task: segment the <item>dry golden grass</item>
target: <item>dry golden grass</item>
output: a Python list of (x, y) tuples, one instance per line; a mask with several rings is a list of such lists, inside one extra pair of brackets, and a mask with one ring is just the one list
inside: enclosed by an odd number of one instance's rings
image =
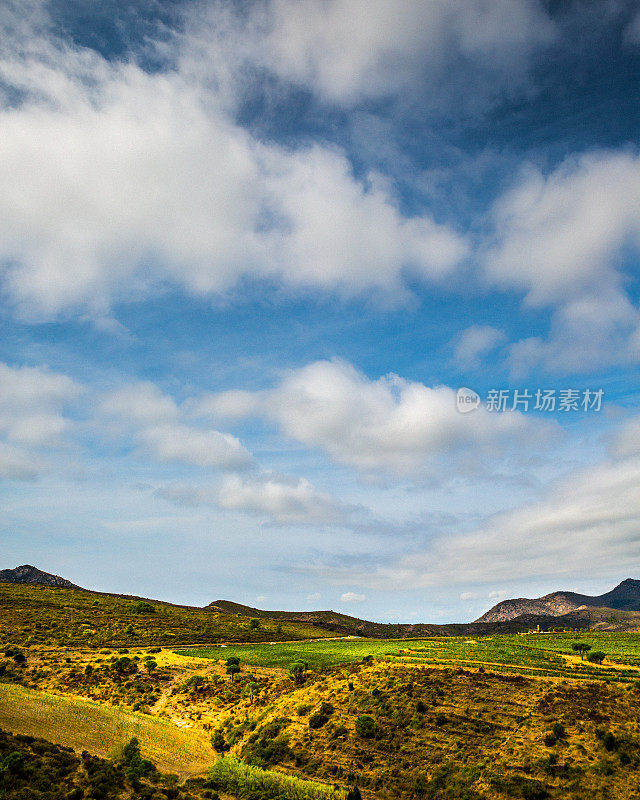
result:
[(207, 770), (215, 759), (206, 734), (198, 729), (180, 729), (168, 721), (147, 715), (131, 712), (81, 699), (48, 694), (14, 685), (0, 684), (0, 728), (10, 732), (37, 736), (72, 747), (79, 751), (86, 750), (96, 755), (107, 756), (112, 748), (128, 741), (134, 736), (138, 738), (143, 756), (153, 761), (161, 771), (177, 773), (182, 777), (198, 774)]

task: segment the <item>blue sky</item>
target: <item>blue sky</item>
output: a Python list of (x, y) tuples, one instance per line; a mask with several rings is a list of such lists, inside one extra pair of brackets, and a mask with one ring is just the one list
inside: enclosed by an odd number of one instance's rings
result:
[[(0, 469), (3, 566), (32, 563), (90, 588), (133, 593), (200, 605), (222, 597), (268, 608), (331, 608), (386, 622), (472, 620), (501, 597), (539, 594), (559, 588), (596, 593), (640, 571), (640, 310), (639, 306), (640, 200), (639, 108), (640, 6), (632, 1), (444, 0), (262, 0), (256, 3), (107, 2), (96, 6), (65, 0), (8, 1), (0, 8)], [(515, 391), (604, 391), (598, 410), (510, 410)], [(460, 386), (479, 393), (480, 407), (462, 415), (455, 400)], [(491, 389), (509, 391), (509, 410), (491, 413), (485, 402)]]

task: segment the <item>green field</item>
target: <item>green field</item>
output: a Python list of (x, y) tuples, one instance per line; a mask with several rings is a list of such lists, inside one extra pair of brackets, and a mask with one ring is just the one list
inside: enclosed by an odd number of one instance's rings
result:
[[(448, 637), (414, 640), (371, 640), (367, 639), (290, 643), (282, 643), (219, 647), (193, 648), (177, 651), (182, 655), (221, 660), (236, 655), (245, 665), (287, 668), (295, 661), (303, 660), (311, 669), (361, 661), (366, 657), (406, 663), (477, 667), (499, 671), (544, 676), (627, 681), (640, 679), (640, 673), (634, 667), (640, 667), (640, 634), (626, 633), (583, 632), (519, 636), (509, 635), (470, 638), (466, 637)], [(590, 644), (593, 650), (603, 650), (607, 656), (603, 668), (575, 658), (570, 644), (578, 640)], [(631, 667), (612, 666), (610, 662)]]
[(163, 771), (177, 773), (184, 777), (203, 772), (213, 763), (215, 756), (203, 731), (193, 729), (185, 730), (158, 718), (84, 700), (48, 694), (14, 685), (0, 684), (0, 728), (9, 732), (41, 737), (72, 747), (78, 751), (87, 750), (96, 755), (107, 756), (113, 748), (125, 743), (135, 736), (139, 740), (143, 756), (150, 759)]

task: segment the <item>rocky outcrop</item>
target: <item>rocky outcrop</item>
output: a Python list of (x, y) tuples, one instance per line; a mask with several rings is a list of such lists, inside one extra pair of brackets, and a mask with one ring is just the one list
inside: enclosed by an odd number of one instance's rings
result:
[(68, 580), (56, 575), (42, 571), (31, 565), (22, 565), (12, 569), (6, 569), (0, 570), (0, 582), (4, 582), (30, 584), (36, 584), (56, 587), (69, 588), (80, 588)]

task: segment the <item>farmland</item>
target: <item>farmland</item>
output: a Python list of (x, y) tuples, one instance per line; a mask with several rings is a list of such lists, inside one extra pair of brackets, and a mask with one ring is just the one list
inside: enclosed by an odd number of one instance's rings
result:
[[(248, 666), (287, 668), (295, 661), (302, 660), (312, 669), (359, 662), (366, 658), (403, 663), (490, 669), (494, 671), (536, 675), (540, 677), (564, 677), (628, 681), (640, 679), (640, 634), (624, 633), (573, 632), (522, 636), (510, 635), (470, 638), (462, 637), (445, 637), (416, 640), (373, 640), (357, 639), (311, 642), (279, 643), (185, 649), (177, 652), (195, 657), (214, 659), (224, 659), (235, 656)], [(578, 640), (606, 653), (605, 669), (576, 658), (571, 645)]]

